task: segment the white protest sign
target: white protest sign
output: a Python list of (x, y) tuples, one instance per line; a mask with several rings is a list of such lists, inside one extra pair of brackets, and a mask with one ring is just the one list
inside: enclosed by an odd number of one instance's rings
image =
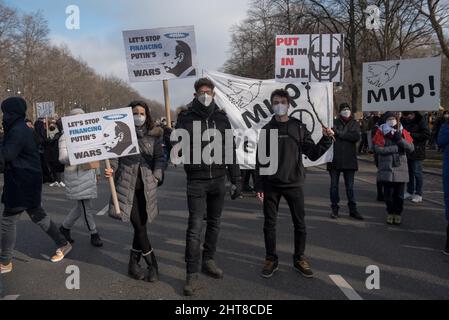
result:
[(194, 26), (187, 26), (185, 27), (179, 27), (152, 29), (144, 30), (124, 31), (123, 34), (130, 82), (144, 82), (148, 81), (176, 79), (197, 76), (197, 70), (196, 43), (195, 37)]
[(441, 69), (441, 57), (431, 58), (387, 61), (364, 63), (363, 68), (363, 101), (362, 105), (363, 111), (437, 111), (440, 105)]
[(131, 107), (100, 112), (92, 113), (66, 117), (62, 117), (62, 122), (69, 155), (70, 164), (75, 165), (108, 159), (117, 158), (137, 154), (139, 154), (139, 149), (133, 116)]
[[(270, 98), (272, 91), (282, 88), (275, 80), (258, 80), (234, 76), (218, 72), (205, 71), (204, 75), (213, 81), (215, 87), (215, 101), (220, 108), (225, 110), (232, 126), (237, 147), (237, 159), (242, 169), (254, 169), (256, 161), (256, 153), (260, 130), (273, 118), (273, 113)], [(293, 82), (281, 86), (290, 92), (292, 99), (290, 111), (290, 116), (300, 119), (312, 133), (313, 141), (318, 142), (322, 136), (322, 127), (320, 120), (326, 127), (333, 127), (333, 95), (332, 84), (324, 84), (315, 83), (311, 85), (309, 92), (313, 107), (308, 101), (306, 87), (303, 83)], [(304, 158), (304, 165), (307, 167), (319, 165), (332, 161), (333, 157), (332, 147), (322, 158), (315, 162)]]
[(276, 81), (287, 83), (294, 81), (301, 82), (344, 82), (344, 36), (341, 34), (314, 34), (312, 35), (278, 35), (276, 38), (275, 77)]
[(38, 118), (49, 118), (54, 117), (55, 113), (55, 103), (53, 102), (38, 102), (40, 103), (36, 103), (36, 114)]

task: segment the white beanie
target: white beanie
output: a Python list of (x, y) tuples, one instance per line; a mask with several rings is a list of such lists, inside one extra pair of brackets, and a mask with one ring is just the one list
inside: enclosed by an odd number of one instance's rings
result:
[(84, 110), (80, 108), (76, 108), (71, 110), (69, 115), (72, 116), (78, 115), (85, 114)]

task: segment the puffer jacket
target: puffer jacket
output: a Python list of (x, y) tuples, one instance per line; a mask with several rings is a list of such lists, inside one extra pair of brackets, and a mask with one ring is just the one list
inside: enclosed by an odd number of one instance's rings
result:
[(85, 170), (82, 166), (78, 165), (70, 166), (69, 157), (67, 149), (66, 137), (63, 133), (58, 142), (59, 146), (59, 162), (65, 165), (64, 176), (64, 182), (66, 186), (66, 197), (71, 200), (80, 200), (97, 199), (97, 181), (96, 174), (101, 173), (97, 170), (93, 169)]
[(409, 133), (403, 128), (401, 138), (398, 142), (393, 140), (388, 136), (385, 136), (379, 128), (373, 140), (374, 150), (378, 158), (378, 169), (377, 180), (380, 182), (409, 183), (409, 174), (408, 170), (407, 157), (406, 153), (412, 153), (414, 150), (413, 140)]
[(148, 223), (151, 223), (157, 216), (159, 212), (157, 202), (157, 188), (163, 178), (163, 172), (165, 167), (165, 163), (162, 145), (163, 128), (156, 127), (151, 130), (143, 129), (137, 130), (137, 134), (139, 143), (140, 154), (120, 158), (111, 160), (111, 166), (114, 171), (115, 183), (121, 214), (117, 217), (112, 201), (110, 203), (109, 215), (114, 218), (120, 219), (125, 222), (130, 221), (131, 212), (135, 196), (137, 179), (139, 175), (139, 169), (141, 174), (146, 201), (146, 210), (148, 217)]

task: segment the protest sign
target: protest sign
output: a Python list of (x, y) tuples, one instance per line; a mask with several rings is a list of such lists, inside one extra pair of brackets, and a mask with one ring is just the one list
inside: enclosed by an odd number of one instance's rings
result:
[[(206, 71), (203, 74), (214, 82), (216, 95), (215, 100), (218, 106), (226, 112), (232, 126), (237, 147), (237, 159), (242, 169), (254, 169), (256, 161), (256, 153), (260, 130), (272, 119), (274, 114), (270, 102), (271, 93), (277, 89), (281, 89), (281, 85), (274, 80), (258, 80), (234, 76), (218, 72)], [(290, 116), (295, 117), (302, 121), (312, 133), (313, 141), (318, 142), (322, 136), (322, 123), (327, 127), (333, 127), (333, 95), (332, 84), (313, 83), (309, 88), (303, 83), (293, 82), (284, 84), (282, 88), (289, 91), (292, 99)], [(321, 158), (316, 163), (304, 158), (304, 165), (308, 167), (319, 165), (333, 161), (333, 149), (331, 149)], [(308, 93), (311, 99), (313, 106), (308, 102)]]
[(128, 31), (124, 31), (123, 34), (130, 82), (142, 82), (158, 80), (181, 79), (179, 78), (193, 77), (197, 76), (196, 47), (195, 34), (193, 26), (177, 27)]
[(36, 114), (38, 118), (50, 118), (54, 117), (55, 113), (55, 103), (53, 102), (38, 102), (40, 103), (36, 103)]
[(387, 61), (364, 63), (363, 68), (363, 92), (362, 97), (363, 101), (362, 105), (363, 111), (437, 111), (440, 105), (441, 57), (431, 58)]
[(119, 109), (73, 116), (63, 117), (62, 122), (71, 166), (76, 165), (137, 154), (139, 154), (139, 149), (133, 116), (131, 108)]
[(314, 34), (312, 35), (280, 35), (276, 36), (275, 81), (288, 83), (293, 81), (302, 82), (344, 82), (344, 36), (341, 34)]

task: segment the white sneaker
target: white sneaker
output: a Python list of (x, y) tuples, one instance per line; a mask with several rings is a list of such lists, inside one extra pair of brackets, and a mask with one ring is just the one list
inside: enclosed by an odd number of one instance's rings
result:
[(62, 261), (65, 257), (72, 249), (72, 245), (68, 242), (65, 246), (62, 247), (57, 249), (56, 254), (51, 258), (51, 262), (55, 263), (58, 262)]
[(411, 200), (414, 203), (422, 203), (423, 201), (423, 200), (422, 196), (416, 195), (415, 194)]
[(404, 198), (405, 200), (409, 200), (413, 199), (414, 195), (407, 192), (404, 193)]
[(60, 186), (58, 182), (53, 182), (55, 183), (52, 183), (48, 186), (51, 187), (59, 187)]
[(2, 274), (4, 274), (12, 272), (13, 267), (12, 263), (10, 263), (7, 265), (0, 264), (1, 275)]
[(62, 187), (66, 187), (66, 186), (63, 182), (59, 182), (59, 186)]

